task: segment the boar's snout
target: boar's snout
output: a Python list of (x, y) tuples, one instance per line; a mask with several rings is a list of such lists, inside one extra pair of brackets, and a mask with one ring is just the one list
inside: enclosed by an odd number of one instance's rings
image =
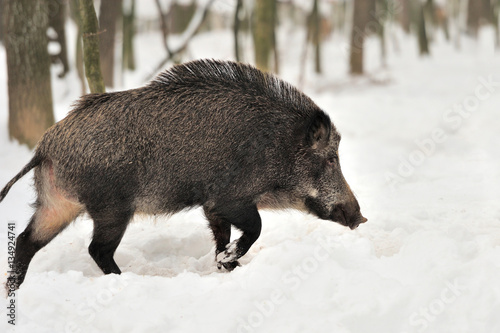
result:
[(356, 199), (354, 198), (350, 202), (339, 204), (334, 205), (331, 214), (330, 219), (343, 225), (348, 227), (353, 230), (357, 228), (361, 223), (367, 222), (367, 218), (366, 218), (361, 214), (359, 205)]
[(364, 217), (360, 214), (359, 213), (359, 218), (354, 221), (356, 222), (351, 223), (349, 226), (351, 230), (352, 230), (356, 229), (359, 225), (360, 224), (364, 223), (368, 221), (368, 219)]

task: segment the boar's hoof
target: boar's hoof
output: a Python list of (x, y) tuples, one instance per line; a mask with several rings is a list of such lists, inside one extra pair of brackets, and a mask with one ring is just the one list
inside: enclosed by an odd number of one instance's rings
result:
[(226, 250), (217, 254), (216, 258), (217, 264), (217, 266), (220, 270), (222, 266), (223, 267), (229, 271), (231, 271), (236, 267), (241, 265), (236, 261), (239, 257), (238, 252), (237, 241), (234, 241), (226, 245)]
[(238, 259), (237, 246), (237, 241), (234, 241), (226, 245), (226, 250), (222, 252), (217, 255), (217, 262), (224, 263), (230, 262), (234, 261)]
[(237, 267), (242, 265), (237, 261), (233, 261), (231, 262), (225, 262), (227, 263), (218, 262), (217, 265), (218, 269), (220, 269), (224, 268), (229, 272), (235, 269)]

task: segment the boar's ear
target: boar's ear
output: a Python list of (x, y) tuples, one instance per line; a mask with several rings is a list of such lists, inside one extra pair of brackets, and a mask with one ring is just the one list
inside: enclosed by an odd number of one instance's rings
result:
[(307, 144), (314, 149), (323, 149), (328, 146), (331, 129), (331, 122), (327, 114), (322, 111), (320, 111), (315, 114), (310, 123), (308, 127), (307, 135), (306, 139)]

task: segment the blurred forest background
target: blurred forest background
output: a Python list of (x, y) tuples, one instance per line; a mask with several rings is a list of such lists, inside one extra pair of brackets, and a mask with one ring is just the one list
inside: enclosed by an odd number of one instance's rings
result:
[[(380, 44), (380, 67), (387, 66), (388, 43), (397, 53), (398, 43), (394, 31), (403, 31), (406, 36), (415, 40), (420, 57), (433, 56), (433, 41), (439, 33), (460, 52), (462, 38), (477, 38), (480, 27), (488, 25), (493, 27), (496, 49), (500, 49), (499, 15), (500, 0), (197, 0), (18, 0), (0, 0), (0, 41), (6, 50), (8, 78), (9, 137), (32, 148), (46, 129), (54, 123), (51, 70), (58, 70), (57, 80), (61, 80), (72, 71), (78, 74), (82, 94), (121, 88), (117, 80), (123, 72), (137, 71), (138, 64), (150, 64), (141, 72), (151, 72), (142, 81), (147, 81), (160, 71), (174, 64), (189, 60), (190, 44), (194, 36), (202, 32), (225, 29), (232, 31), (232, 40), (221, 40), (220, 43), (232, 43), (234, 51), (233, 59), (254, 64), (262, 70), (280, 73), (280, 61), (290, 55), (279, 48), (277, 29), (284, 26), (302, 30), (305, 38), (294, 43), (299, 50), (299, 84), (309, 70), (323, 76), (323, 63), (331, 61), (348, 61), (349, 75), (356, 76), (366, 75), (364, 47), (366, 38), (376, 38)], [(134, 41), (137, 35), (160, 30), (164, 55), (158, 63), (138, 61)], [(345, 58), (336, 59), (321, 50), (326, 43), (337, 43), (345, 52)], [(342, 36), (346, 42), (342, 44), (334, 36)], [(70, 24), (78, 28), (68, 30)]]

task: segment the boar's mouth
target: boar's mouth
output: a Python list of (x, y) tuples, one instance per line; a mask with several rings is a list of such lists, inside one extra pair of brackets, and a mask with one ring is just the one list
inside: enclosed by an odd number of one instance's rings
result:
[(317, 216), (322, 219), (336, 222), (353, 230), (357, 228), (361, 223), (365, 223), (367, 220), (361, 213), (359, 208), (359, 204), (355, 201), (349, 202), (345, 204), (337, 204), (333, 206), (331, 210), (327, 210), (319, 201), (314, 198), (308, 198), (305, 200), (305, 204), (309, 211)]
[(357, 210), (353, 212), (349, 212), (344, 205), (337, 205), (333, 207), (333, 208), (329, 219), (342, 225), (348, 227), (352, 230), (356, 229), (360, 224), (364, 223), (368, 220), (360, 214), (362, 213)]

